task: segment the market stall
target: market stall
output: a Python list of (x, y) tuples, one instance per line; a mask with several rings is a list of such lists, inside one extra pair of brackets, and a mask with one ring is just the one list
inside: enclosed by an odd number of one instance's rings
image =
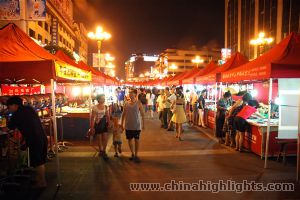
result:
[(51, 98), (52, 118), (54, 134), (55, 147), (55, 152), (57, 156), (56, 162), (57, 170), (57, 175), (58, 187), (61, 183), (59, 169), (58, 147), (57, 134), (56, 112), (55, 89), (56, 81), (66, 82), (85, 81), (90, 81), (90, 74), (86, 71), (79, 69), (64, 62), (48, 52), (37, 44), (26, 34), (14, 24), (9, 24), (0, 29), (0, 82), (6, 84), (13, 84), (17, 83), (22, 84), (51, 84)]
[(210, 95), (207, 95), (212, 97), (214, 104), (210, 104), (207, 111), (206, 111), (205, 115), (207, 123), (206, 125), (210, 128), (214, 129), (215, 127), (216, 105), (216, 101), (221, 98), (223, 85), (222, 84), (221, 77), (221, 73), (227, 70), (233, 69), (238, 67), (239, 66), (248, 62), (248, 59), (240, 53), (238, 52), (231, 57), (227, 60), (227, 62), (220, 66), (216, 67), (215, 66), (211, 66), (212, 71), (208, 70), (204, 73), (201, 73), (194, 77), (196, 85), (197, 84), (199, 84), (206, 85)]
[[(257, 119), (250, 122), (255, 130), (258, 127), (257, 139), (252, 141), (253, 135), (250, 137), (246, 137), (246, 142), (250, 143), (250, 149), (257, 154), (265, 157), (265, 169), (267, 166), (267, 158), (271, 155), (278, 154), (279, 145), (276, 145), (274, 138), (276, 138), (278, 133), (278, 120), (271, 120), (271, 107), (275, 100), (273, 94), (272, 96), (273, 90), (274, 78), (279, 80), (283, 78), (291, 79), (300, 78), (300, 61), (299, 57), (300, 53), (300, 34), (292, 33), (278, 44), (261, 56), (256, 59), (237, 68), (223, 72), (220, 81), (229, 83), (236, 82), (240, 82), (247, 83), (259, 80), (262, 81), (268, 81), (269, 86), (268, 103), (268, 116), (267, 120), (263, 119)], [(290, 144), (288, 152), (293, 154), (296, 153), (296, 145)], [(262, 140), (262, 145), (257, 146), (256, 140)], [(256, 130), (251, 133), (255, 135)], [(263, 122), (259, 123), (257, 122), (263, 120)], [(272, 148), (275, 144), (277, 147)], [(267, 95), (266, 93), (261, 95)], [(261, 148), (256, 150), (255, 148)]]

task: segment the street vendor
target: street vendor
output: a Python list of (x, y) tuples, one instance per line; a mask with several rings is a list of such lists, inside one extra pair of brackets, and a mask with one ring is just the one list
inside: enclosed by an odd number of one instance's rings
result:
[(16, 96), (14, 96), (7, 100), (7, 104), (9, 111), (13, 113), (10, 121), (8, 125), (8, 129), (13, 130), (18, 129), (22, 135), (25, 140), (26, 144), (29, 149), (30, 165), (36, 169), (36, 177), (35, 182), (33, 186), (35, 188), (44, 188), (47, 186), (45, 176), (45, 165), (47, 157), (47, 138), (44, 132), (40, 119), (37, 114), (32, 107), (27, 106), (23, 106), (22, 99)]
[(232, 103), (231, 102), (231, 93), (229, 92), (225, 92), (223, 96), (224, 97), (220, 99), (217, 104), (216, 124), (216, 136), (219, 140), (220, 143), (224, 143), (224, 139), (225, 135), (223, 131), (223, 127), (227, 110), (228, 110)]

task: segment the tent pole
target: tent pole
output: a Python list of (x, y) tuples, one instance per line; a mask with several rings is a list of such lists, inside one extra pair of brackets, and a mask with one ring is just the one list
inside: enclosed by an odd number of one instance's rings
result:
[(216, 81), (215, 86), (215, 108), (214, 117), (215, 121), (214, 132), (215, 137), (216, 135), (216, 121), (217, 107), (217, 100), (218, 92), (217, 88), (218, 84)]
[(208, 85), (206, 85), (207, 95), (207, 99), (210, 100), (210, 95)]
[(218, 100), (219, 99), (221, 99), (222, 93), (222, 82), (220, 82), (219, 96)]
[(89, 93), (89, 111), (90, 115), (89, 113), (89, 119), (91, 123), (92, 109), (92, 97), (93, 87), (92, 83), (89, 83), (90, 92)]
[(264, 168), (268, 168), (267, 164), (269, 148), (269, 143), (270, 131), (270, 127), (271, 111), (271, 106), (272, 96), (273, 80), (274, 79), (270, 78), (269, 83), (269, 91), (268, 108), (268, 115), (267, 132), (266, 137), (265, 154), (265, 159)]
[(299, 181), (300, 177), (300, 156), (299, 158), (300, 154), (300, 133), (298, 133), (297, 146), (297, 175), (296, 180)]
[(54, 133), (55, 147), (56, 161), (57, 179), (57, 187), (60, 187), (61, 185), (60, 171), (60, 167), (58, 151), (58, 147), (57, 130), (56, 112), (55, 95), (55, 89), (54, 87), (55, 83), (54, 79), (51, 79), (51, 91), (52, 109), (52, 113), (53, 127)]
[(297, 169), (296, 174), (297, 174), (296, 178), (296, 181), (299, 181), (300, 177), (300, 156), (299, 158), (300, 154), (300, 132), (299, 134), (300, 126), (300, 105), (299, 103), (298, 112), (298, 132), (297, 137), (298, 135), (297, 142), (297, 167), (296, 171)]

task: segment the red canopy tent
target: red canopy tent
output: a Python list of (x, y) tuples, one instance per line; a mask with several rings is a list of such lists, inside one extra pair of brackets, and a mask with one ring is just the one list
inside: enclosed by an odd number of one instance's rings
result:
[(57, 167), (58, 185), (60, 185), (59, 165), (58, 152), (57, 131), (55, 105), (55, 98), (54, 87), (55, 81), (64, 81), (68, 80), (73, 81), (90, 81), (88, 74), (86, 71), (76, 68), (76, 66), (71, 66), (65, 63), (55, 56), (46, 51), (46, 50), (38, 45), (26, 34), (14, 24), (9, 24), (0, 29), (0, 80), (2, 83), (9, 82), (14, 82), (15, 80), (19, 80), (19, 82), (30, 84), (31, 83), (51, 83), (52, 109), (54, 111), (52, 115), (54, 131), (55, 146), (56, 146), (55, 150), (57, 157), (56, 161)]
[(48, 52), (43, 48), (36, 44), (33, 40), (14, 24), (8, 24), (0, 30), (0, 80), (2, 83), (9, 82), (16, 80), (23, 80), (24, 83), (49, 83), (51, 78), (58, 81), (72, 80), (76, 80), (76, 77), (69, 79), (65, 77), (63, 78), (58, 76), (55, 67), (57, 63), (64, 65), (65, 63), (61, 60)]
[(161, 85), (163, 86), (167, 86), (170, 84), (167, 82), (171, 80), (175, 77), (173, 76), (167, 76), (161, 80)]
[(170, 76), (169, 80), (168, 78), (167, 81), (167, 85), (172, 85), (173, 82), (177, 80), (175, 79), (177, 79), (184, 75), (185, 72), (180, 72), (182, 73), (178, 73), (174, 75)]
[(237, 68), (230, 70), (222, 72), (221, 81), (224, 82), (236, 82), (248, 80), (262, 80), (272, 78), (300, 78), (300, 35), (295, 33), (291, 33), (291, 34), (274, 47), (264, 54), (256, 59), (248, 63), (242, 65)]
[[(257, 80), (264, 80), (269, 79), (269, 98), (268, 121), (266, 141), (265, 155), (268, 155), (270, 132), (270, 122), (271, 110), (272, 92), (273, 78), (300, 78), (300, 34), (292, 33), (280, 42), (267, 52), (262, 55), (256, 59), (237, 68), (231, 70), (225, 71), (222, 74), (221, 81), (226, 82), (252, 81)], [(297, 170), (297, 180), (299, 177), (300, 172), (299, 165), (300, 160), (299, 157), (299, 146), (297, 155), (298, 159)], [(265, 156), (265, 168), (267, 168), (267, 162), (268, 156)], [(298, 135), (298, 147), (299, 145), (299, 133)]]
[(248, 59), (244, 56), (241, 53), (237, 52), (225, 63), (219, 67), (214, 69), (213, 71), (206, 73), (208, 74), (203, 74), (197, 77), (196, 78), (196, 83), (206, 84), (220, 82), (221, 80), (221, 72), (223, 72), (227, 70), (236, 68), (239, 66), (244, 64), (248, 62)]
[(182, 84), (195, 84), (196, 82), (196, 77), (206, 74), (213, 71), (214, 70), (218, 68), (218, 65), (215, 64), (214, 61), (211, 61), (206, 67), (202, 69), (197, 72), (198, 71), (193, 72), (195, 71), (190, 71), (190, 73), (182, 80)]
[(193, 74), (195, 74), (202, 70), (203, 69), (197, 68), (196, 67), (190, 70), (179, 74), (174, 77), (175, 78), (171, 80), (168, 82), (172, 85), (176, 85), (178, 84), (180, 85), (182, 84), (182, 80), (183, 80), (188, 77), (192, 75)]

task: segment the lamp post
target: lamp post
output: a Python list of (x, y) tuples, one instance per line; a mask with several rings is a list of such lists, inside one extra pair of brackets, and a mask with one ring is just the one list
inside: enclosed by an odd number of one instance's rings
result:
[(198, 69), (199, 64), (204, 62), (204, 61), (200, 56), (196, 56), (192, 61), (192, 63), (196, 64), (196, 65)]
[(98, 67), (100, 71), (101, 65), (101, 50), (102, 42), (105, 40), (107, 40), (111, 38), (111, 34), (106, 32), (104, 32), (102, 27), (98, 26), (95, 33), (93, 32), (89, 32), (88, 35), (89, 38), (97, 41), (98, 53), (98, 58), (99, 65)]
[(174, 64), (173, 63), (170, 67), (170, 69), (174, 70), (173, 71), (173, 74), (171, 75), (175, 76), (175, 70), (178, 69), (178, 68), (179, 67)]
[[(265, 33), (264, 32), (260, 32), (258, 36), (259, 37), (251, 40), (250, 41), (250, 45), (257, 46), (259, 46), (260, 55), (262, 55), (263, 51), (265, 45), (269, 45), (269, 44), (273, 43), (274, 39), (271, 37), (266, 37)], [(254, 56), (257, 57), (257, 55)]]

